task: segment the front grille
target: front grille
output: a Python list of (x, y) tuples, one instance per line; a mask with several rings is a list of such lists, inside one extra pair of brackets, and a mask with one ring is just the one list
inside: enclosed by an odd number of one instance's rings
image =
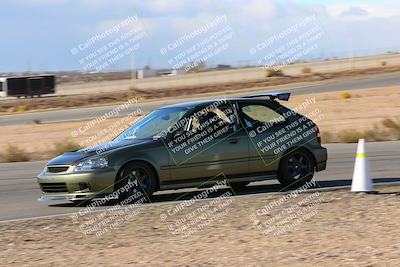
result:
[(50, 173), (58, 173), (67, 171), (69, 168), (69, 166), (48, 166), (47, 168), (47, 172)]
[(43, 192), (48, 193), (57, 193), (68, 192), (68, 191), (67, 187), (65, 183), (44, 183), (40, 185)]

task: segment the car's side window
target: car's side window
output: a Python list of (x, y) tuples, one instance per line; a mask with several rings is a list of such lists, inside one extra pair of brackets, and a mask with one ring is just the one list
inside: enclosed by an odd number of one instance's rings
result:
[(229, 106), (219, 106), (221, 107), (216, 107), (197, 117), (192, 118), (191, 124), (189, 130), (193, 132), (197, 132), (205, 129), (209, 129), (209, 133), (212, 134), (212, 132), (217, 130), (221, 128), (225, 128), (229, 131), (236, 131), (237, 126), (236, 123), (236, 117), (233, 108)]
[(285, 122), (285, 118), (280, 114), (269, 107), (259, 104), (251, 104), (243, 106), (242, 105), (241, 109), (246, 127), (250, 127), (256, 123), (267, 123), (278, 124), (284, 122)]

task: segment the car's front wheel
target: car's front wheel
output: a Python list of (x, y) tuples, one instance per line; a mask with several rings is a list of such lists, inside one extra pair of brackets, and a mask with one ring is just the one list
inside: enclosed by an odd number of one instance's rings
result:
[[(124, 166), (121, 171), (119, 175), (119, 179), (117, 181), (120, 192), (119, 196), (120, 202), (128, 198), (137, 192), (141, 192), (148, 202), (152, 196), (152, 195), (156, 189), (156, 174), (153, 168), (148, 164), (144, 162), (133, 162)], [(132, 199), (133, 203), (140, 200), (139, 199)], [(122, 188), (126, 188), (123, 191)], [(135, 204), (131, 203), (129, 204)]]
[(278, 179), (281, 184), (286, 187), (298, 187), (312, 180), (314, 174), (315, 166), (315, 162), (313, 156), (307, 151), (303, 149), (297, 149), (290, 152), (283, 157), (280, 163), (278, 175)]

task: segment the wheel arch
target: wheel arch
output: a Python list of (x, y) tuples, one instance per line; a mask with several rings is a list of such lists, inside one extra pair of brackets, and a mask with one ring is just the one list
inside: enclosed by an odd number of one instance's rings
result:
[(313, 161), (313, 165), (314, 170), (316, 167), (316, 163), (317, 163), (315, 155), (312, 152), (308, 147), (302, 146), (294, 146), (292, 147), (291, 147), (286, 150), (285, 151), (280, 158), (279, 165), (279, 170), (280, 168), (282, 163), (282, 159), (287, 155), (294, 151), (304, 151), (311, 155), (311, 157)]
[(114, 184), (117, 184), (119, 177), (124, 167), (125, 167), (130, 164), (137, 162), (143, 163), (149, 166), (154, 172), (156, 176), (155, 178), (156, 180), (156, 189), (159, 190), (160, 190), (160, 184), (159, 175), (156, 168), (154, 166), (151, 162), (141, 159), (132, 159), (123, 163), (119, 169), (118, 168), (117, 174), (114, 180)]

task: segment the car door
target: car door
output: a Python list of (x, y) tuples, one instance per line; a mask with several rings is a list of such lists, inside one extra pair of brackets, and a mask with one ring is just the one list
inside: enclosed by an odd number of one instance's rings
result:
[(193, 114), (202, 114), (200, 115), (191, 116), (184, 132), (180, 135), (174, 137), (176, 140), (169, 140), (169, 144), (177, 143), (176, 139), (180, 139), (179, 145), (173, 146), (169, 148), (170, 152), (171, 163), (170, 167), (172, 180), (187, 180), (199, 178), (212, 178), (218, 175), (226, 176), (238, 174), (247, 173), (248, 171), (249, 142), (245, 131), (238, 126), (240, 126), (237, 115), (235, 104), (223, 104), (204, 112), (200, 111), (205, 109), (194, 110)]
[(252, 173), (262, 173), (270, 171), (276, 171), (279, 164), (279, 149), (282, 149), (282, 142), (277, 141), (284, 137), (284, 129), (287, 124), (287, 121), (282, 114), (283, 110), (280, 109), (281, 105), (275, 105), (266, 101), (261, 102), (257, 101), (252, 101), (239, 103), (238, 109), (242, 123), (249, 137), (249, 168)]

